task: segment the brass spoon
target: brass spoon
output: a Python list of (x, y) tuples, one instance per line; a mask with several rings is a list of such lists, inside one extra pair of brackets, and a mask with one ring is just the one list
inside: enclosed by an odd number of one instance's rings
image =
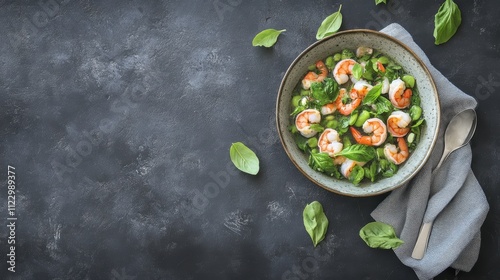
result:
[[(475, 131), (477, 123), (477, 116), (475, 110), (471, 109), (467, 109), (454, 116), (448, 125), (445, 132), (445, 145), (442, 157), (433, 172), (438, 169), (452, 152), (466, 145), (471, 139)], [(423, 223), (413, 251), (411, 256), (415, 259), (422, 259), (425, 253), (433, 223), (432, 221), (427, 223)]]

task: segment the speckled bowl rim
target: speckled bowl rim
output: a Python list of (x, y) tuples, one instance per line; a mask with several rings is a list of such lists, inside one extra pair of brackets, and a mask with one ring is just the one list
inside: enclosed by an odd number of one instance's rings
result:
[[(405, 44), (399, 40), (387, 34), (381, 32), (368, 29), (352, 29), (350, 30), (342, 31), (318, 41), (312, 44), (299, 54), (290, 65), (284, 75), (279, 87), (276, 104), (275, 113), (277, 130), (282, 145), (287, 155), (299, 171), (311, 181), (317, 185), (331, 192), (345, 196), (356, 197), (367, 197), (379, 195), (393, 190), (400, 187), (405, 184), (415, 176), (427, 162), (434, 148), (438, 136), (441, 113), (439, 98), (437, 89), (433, 77), (425, 64), (417, 54)], [(374, 35), (383, 37), (394, 42), (399, 45), (411, 54), (422, 68), (429, 79), (434, 95), (434, 97), (437, 101), (436, 116), (437, 125), (432, 136), (432, 141), (429, 148), (420, 164), (399, 184), (391, 187), (374, 192), (359, 194), (346, 193), (327, 187), (310, 176), (303, 170), (300, 167), (290, 152), (282, 134), (282, 130), (280, 126), (279, 107), (280, 109), (282, 95), (284, 84), (292, 70), (300, 59), (308, 53), (312, 49), (326, 41), (331, 40), (338, 36), (344, 35), (351, 33), (370, 33)]]

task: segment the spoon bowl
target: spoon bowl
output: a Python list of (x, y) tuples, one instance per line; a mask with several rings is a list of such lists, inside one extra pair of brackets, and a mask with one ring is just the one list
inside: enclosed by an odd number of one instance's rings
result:
[(468, 144), (474, 134), (477, 124), (477, 117), (476, 113), (474, 109), (468, 109), (461, 112), (454, 116), (448, 125), (445, 132), (445, 145), (444, 149), (443, 154), (438, 164), (434, 170), (438, 169), (441, 165), (451, 153), (457, 149), (462, 147)]

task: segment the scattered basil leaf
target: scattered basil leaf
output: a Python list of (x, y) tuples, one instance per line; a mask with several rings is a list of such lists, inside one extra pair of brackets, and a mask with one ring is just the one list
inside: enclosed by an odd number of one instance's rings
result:
[(438, 11), (435, 16), (435, 26), (433, 35), (434, 35), (436, 45), (442, 44), (448, 41), (456, 32), (461, 23), (461, 12), (457, 4), (452, 0), (446, 0), (440, 7)]
[(271, 47), (275, 44), (277, 40), (279, 35), (283, 32), (286, 31), (285, 29), (281, 30), (271, 29), (267, 29), (260, 32), (253, 38), (252, 45), (255, 46)]
[(356, 80), (360, 80), (363, 74), (363, 67), (358, 63), (357, 63), (353, 66), (352, 71), (352, 73)]
[(336, 154), (336, 156), (340, 156), (341, 155), (352, 160), (360, 162), (367, 162), (376, 157), (376, 151), (373, 147), (359, 144), (354, 144), (342, 150), (342, 151)]
[(325, 18), (318, 29), (316, 36), (316, 40), (320, 40), (337, 32), (339, 29), (342, 23), (342, 16), (341, 11), (342, 5), (340, 5), (339, 10), (336, 12)]
[(386, 4), (386, 0), (375, 0), (375, 4), (377, 5), (382, 3), (385, 4)]
[(374, 103), (378, 98), (381, 94), (382, 84), (377, 84), (379, 85), (376, 85), (371, 89), (369, 91), (366, 95), (362, 102), (365, 105), (370, 105)]
[(380, 222), (370, 222), (361, 229), (359, 233), (360, 237), (364, 240), (367, 245), (372, 248), (389, 249), (393, 249), (397, 248), (405, 242), (397, 237), (393, 227), (390, 225)]
[(241, 171), (252, 175), (256, 175), (259, 171), (259, 160), (254, 152), (242, 143), (240, 142), (236, 142), (231, 145), (230, 150), (230, 156), (231, 160), (236, 167)]
[(315, 248), (325, 237), (329, 222), (325, 214), (324, 213), (322, 205), (317, 201), (313, 201), (312, 203), (306, 205), (303, 212), (303, 218), (304, 226), (306, 230), (310, 236)]
[(355, 167), (353, 168), (349, 177), (349, 179), (352, 183), (356, 185), (359, 184), (364, 177), (365, 175), (363, 167), (359, 166), (360, 165), (355, 165)]

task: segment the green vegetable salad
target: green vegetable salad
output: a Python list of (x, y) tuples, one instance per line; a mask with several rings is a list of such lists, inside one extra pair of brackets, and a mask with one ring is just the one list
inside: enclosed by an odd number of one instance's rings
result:
[(355, 50), (346, 49), (313, 64), (297, 86), (292, 99), (292, 124), (290, 128), (295, 137), (296, 143), (309, 157), (309, 165), (315, 170), (340, 179), (344, 178), (357, 185), (364, 180), (374, 182), (381, 178), (393, 176), (416, 148), (424, 120), (415, 78), (404, 71), (401, 66), (388, 57), (368, 47), (360, 47)]

